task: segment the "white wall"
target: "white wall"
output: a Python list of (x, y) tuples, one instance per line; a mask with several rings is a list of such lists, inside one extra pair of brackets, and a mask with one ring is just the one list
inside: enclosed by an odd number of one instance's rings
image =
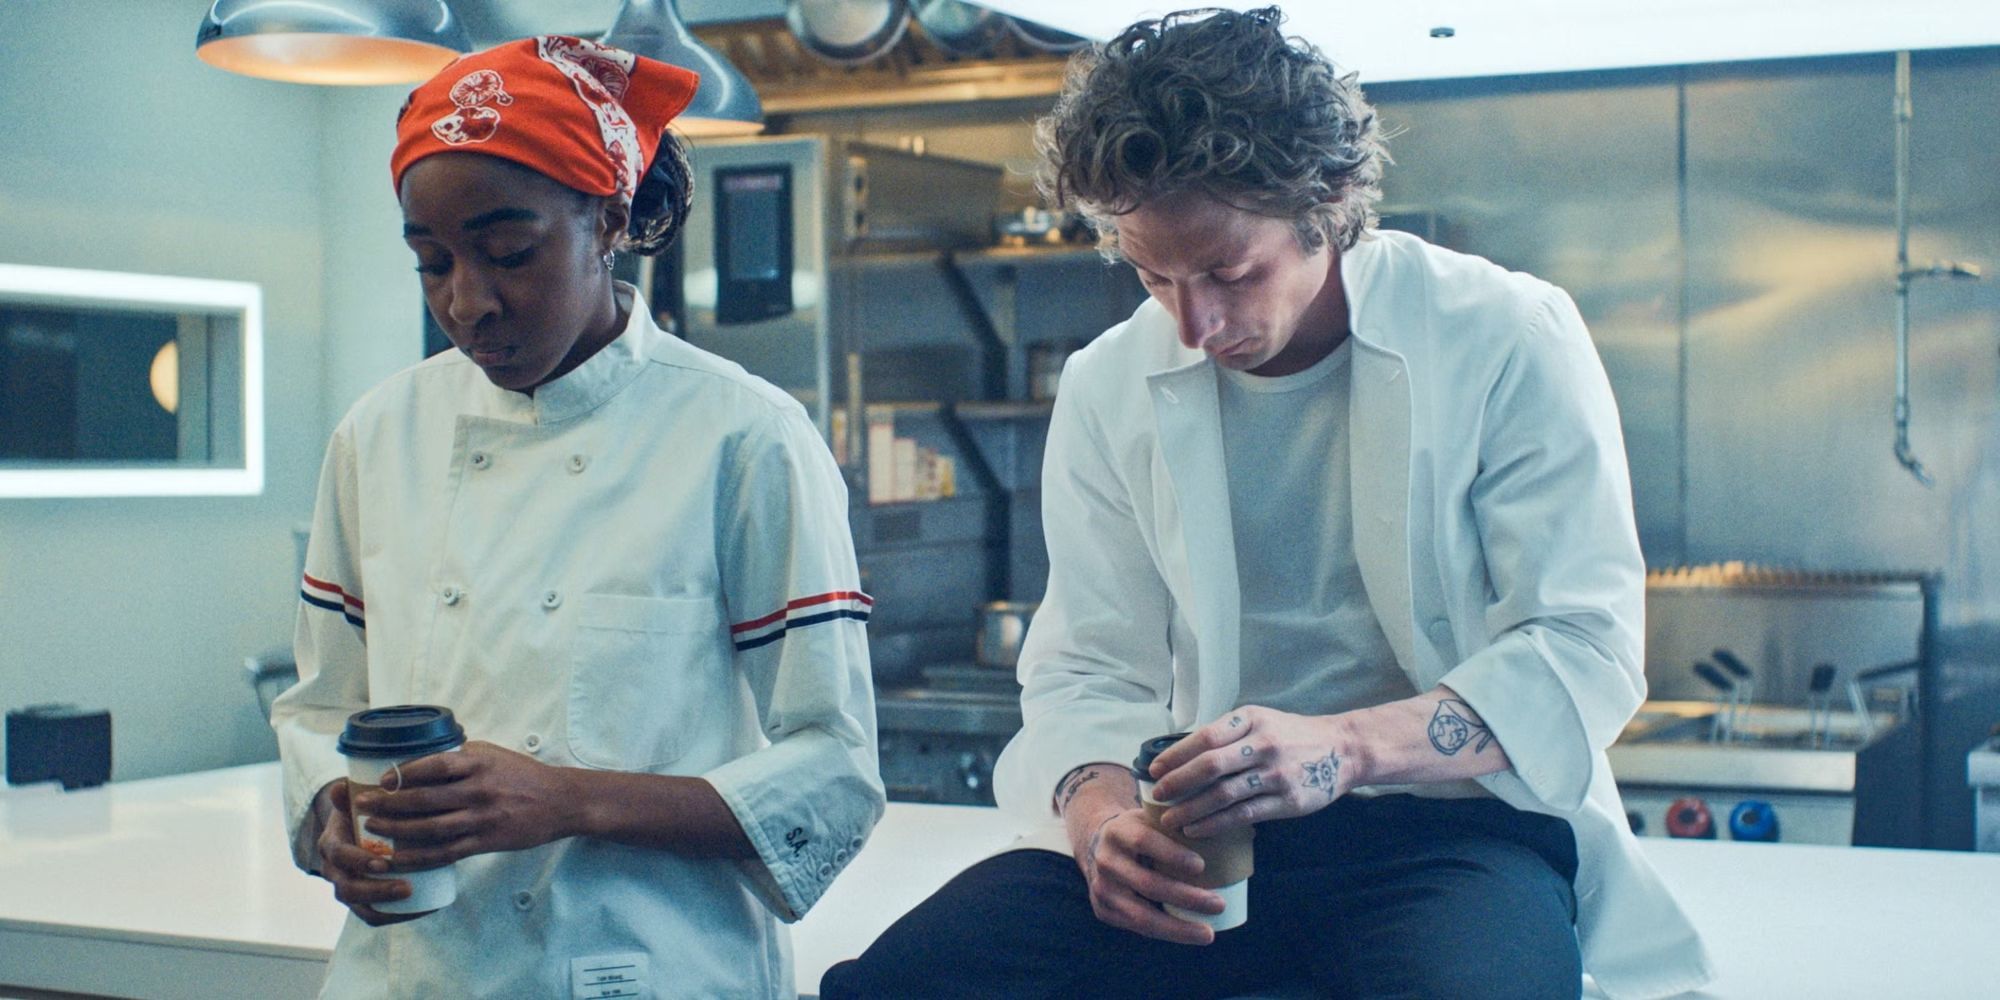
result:
[(244, 280), (259, 283), (265, 292), (267, 483), (264, 495), (247, 498), (0, 500), (0, 707), (60, 699), (113, 711), (115, 776), (121, 780), (270, 758), (276, 751), (240, 670), (244, 655), (289, 642), (296, 592), (291, 526), (308, 518), (325, 433), (322, 252), (329, 227), (321, 186), (348, 178), (323, 167), (325, 95), (318, 89), (257, 81), (216, 71), (195, 59), (192, 43), (202, 4), (105, 0), (14, 0), (0, 5), (0, 261)]
[(395, 119), (409, 88), (403, 85), (372, 88), (322, 88), (321, 151), (324, 270), (321, 275), (325, 309), (323, 425), (326, 434), (359, 396), (386, 376), (421, 359), (423, 300), (414, 269), (415, 258), (401, 240), (402, 217), (391, 185), (388, 164), (393, 147)]

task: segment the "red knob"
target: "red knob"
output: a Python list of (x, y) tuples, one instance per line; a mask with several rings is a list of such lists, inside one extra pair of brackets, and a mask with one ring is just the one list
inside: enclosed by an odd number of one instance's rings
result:
[(1699, 797), (1687, 796), (1675, 800), (1667, 809), (1666, 826), (1669, 836), (1678, 838), (1701, 839), (1714, 839), (1716, 835), (1714, 820), (1707, 803)]

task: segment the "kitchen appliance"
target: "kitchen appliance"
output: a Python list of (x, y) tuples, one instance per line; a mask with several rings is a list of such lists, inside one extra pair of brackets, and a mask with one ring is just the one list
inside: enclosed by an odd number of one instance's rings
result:
[(15, 785), (58, 780), (65, 790), (104, 784), (110, 777), (112, 752), (110, 711), (85, 709), (75, 705), (50, 703), (27, 706), (7, 713), (5, 721), (6, 781)]
[[(1924, 771), (1928, 715), (1935, 707), (1935, 577), (1922, 574), (1836, 573), (1775, 570), (1734, 563), (1654, 571), (1647, 578), (1646, 607), (1648, 700), (1608, 754), (1633, 826), (1645, 836), (1702, 828), (1710, 835), (1827, 844), (1927, 847), (1936, 836)], [(1704, 810), (1711, 822), (1696, 822), (1695, 812)]]

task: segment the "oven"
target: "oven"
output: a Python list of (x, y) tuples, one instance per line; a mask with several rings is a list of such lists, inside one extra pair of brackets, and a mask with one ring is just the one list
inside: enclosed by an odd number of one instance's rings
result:
[(1652, 572), (1647, 584), (1647, 702), (1607, 754), (1634, 830), (1642, 835), (1871, 846), (1929, 846), (1924, 775), (1925, 701), (1932, 692), (1936, 579), (1922, 574), (1802, 573), (1729, 564)]

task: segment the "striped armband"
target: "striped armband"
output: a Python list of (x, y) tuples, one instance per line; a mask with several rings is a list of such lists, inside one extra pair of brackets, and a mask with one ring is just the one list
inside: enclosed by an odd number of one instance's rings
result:
[(751, 650), (782, 638), (788, 631), (834, 620), (849, 619), (866, 622), (874, 599), (859, 591), (835, 591), (793, 600), (777, 611), (730, 627), (731, 638), (737, 651)]
[(301, 599), (306, 603), (317, 608), (341, 613), (349, 623), (365, 629), (365, 609), (362, 599), (345, 592), (339, 585), (317, 579), (309, 575), (302, 575)]

